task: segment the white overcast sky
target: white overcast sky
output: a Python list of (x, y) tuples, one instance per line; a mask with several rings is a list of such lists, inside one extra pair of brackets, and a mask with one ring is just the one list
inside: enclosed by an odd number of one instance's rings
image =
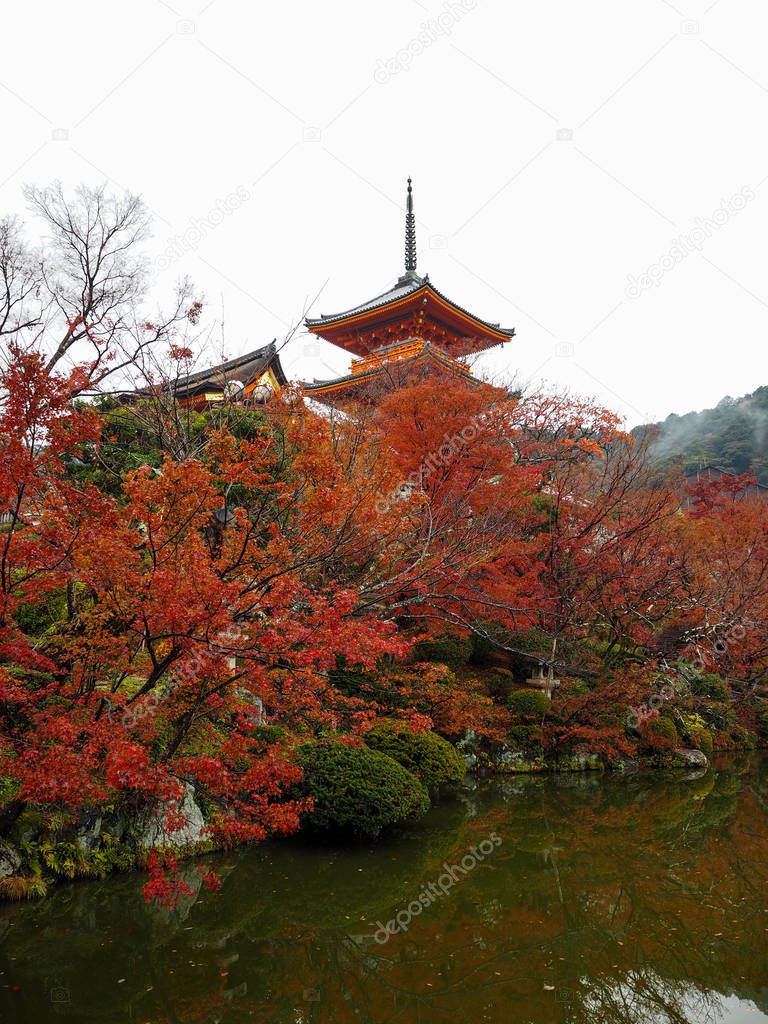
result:
[[(450, 297), (483, 318), (518, 328), (515, 341), (483, 357), (482, 365), (492, 374), (540, 381), (597, 398), (635, 423), (714, 404), (767, 383), (766, 336), (768, 321), (768, 4), (761, 0), (417, 0), (250, 3), (245, 0), (135, 0), (130, 4), (29, 0), (4, 7), (0, 100), (0, 212), (23, 212), (23, 184), (109, 182), (141, 194), (156, 216), (150, 255), (159, 262), (158, 293), (188, 273), (205, 293), (212, 318), (225, 311), (227, 355), (237, 355), (283, 335), (319, 291), (315, 314), (344, 310), (388, 288), (402, 271), (404, 179), (412, 174), (418, 225), (419, 269)], [(299, 334), (282, 354), (293, 378), (326, 378), (345, 371), (349, 360), (329, 345)], [(181, 254), (171, 261), (161, 257), (170, 247)]]

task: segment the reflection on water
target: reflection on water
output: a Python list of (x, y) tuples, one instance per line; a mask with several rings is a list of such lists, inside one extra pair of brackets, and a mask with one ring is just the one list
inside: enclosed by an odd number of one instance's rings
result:
[[(564, 1024), (651, 1024), (657, 1022), (704, 1024), (768, 1021), (768, 761), (754, 758), (728, 762), (701, 776), (600, 777), (593, 775), (486, 780), (470, 783), (459, 799), (439, 805), (424, 822), (374, 848), (314, 846), (295, 840), (231, 854), (217, 865), (225, 881), (220, 894), (199, 891), (175, 912), (145, 906), (140, 876), (63, 886), (41, 903), (0, 907), (0, 1020), (13, 1024), (100, 1022), (281, 1022), (421, 1022), (450, 1020), (458, 1024), (507, 1021)], [(444, 872), (495, 831), (503, 842), (448, 885)], [(377, 928), (411, 905), (410, 924), (385, 942), (373, 940)], [(413, 902), (443, 876), (443, 885), (418, 913)]]

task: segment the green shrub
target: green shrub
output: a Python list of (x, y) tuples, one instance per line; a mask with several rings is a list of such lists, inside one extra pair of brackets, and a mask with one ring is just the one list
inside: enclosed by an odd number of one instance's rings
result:
[(20, 629), (29, 636), (39, 637), (52, 627), (65, 620), (67, 615), (67, 604), (66, 591), (63, 587), (46, 593), (39, 601), (21, 603), (15, 610), (14, 617)]
[(701, 724), (711, 729), (727, 730), (733, 727), (738, 721), (736, 709), (730, 701), (723, 702), (701, 699), (696, 701), (697, 711), (702, 719)]
[(366, 737), (368, 747), (392, 758), (418, 778), (428, 790), (434, 790), (442, 786), (457, 786), (466, 775), (466, 765), (460, 753), (446, 740), (433, 732), (416, 733), (398, 723), (384, 722), (376, 726)]
[(585, 680), (573, 678), (562, 679), (560, 687), (556, 691), (555, 696), (561, 698), (584, 695), (591, 691), (591, 687)]
[(498, 667), (492, 670), (489, 674), (486, 681), (486, 691), (489, 696), (499, 700), (506, 701), (513, 689), (515, 682), (514, 673), (507, 669)]
[(471, 664), (481, 666), (487, 665), (496, 649), (495, 645), (488, 638), (473, 633), (470, 639), (471, 651), (469, 660)]
[(472, 651), (472, 644), (470, 639), (451, 634), (446, 634), (442, 636), (420, 641), (413, 646), (413, 661), (418, 662), (433, 662), (447, 665), (452, 668), (456, 668), (466, 665)]
[(685, 743), (696, 749), (700, 750), (708, 756), (712, 753), (714, 746), (714, 740), (712, 732), (707, 726), (705, 720), (699, 712), (685, 714), (680, 712), (679, 716), (680, 722), (679, 734)]
[(8, 670), (11, 677), (23, 683), (30, 689), (36, 690), (50, 685), (55, 681), (54, 677), (51, 673), (28, 668), (21, 666), (12, 665)]
[(689, 674), (688, 680), (692, 691), (695, 694), (716, 701), (725, 701), (728, 697), (728, 686), (726, 680), (714, 673), (710, 672), (698, 672)]
[(644, 752), (656, 755), (665, 755), (670, 753), (673, 749), (682, 746), (675, 721), (666, 715), (657, 715), (653, 717), (643, 718), (638, 727), (641, 743), (641, 748)]
[(427, 790), (416, 777), (390, 757), (365, 747), (353, 748), (337, 742), (307, 743), (298, 750), (298, 761), (304, 772), (304, 778), (297, 788), (299, 795), (312, 797), (315, 806), (302, 817), (308, 827), (318, 830), (337, 830), (375, 838), (384, 828), (424, 814), (430, 805)]
[(756, 745), (756, 737), (745, 727), (737, 724), (730, 730), (730, 737), (731, 745), (737, 749), (754, 749)]
[(126, 872), (136, 867), (136, 857), (128, 845), (119, 842), (107, 834), (100, 835), (102, 849), (93, 850), (90, 855), (90, 860), (95, 874), (101, 878), (112, 872)]
[(550, 708), (551, 703), (545, 692), (532, 688), (524, 688), (511, 693), (507, 699), (508, 706), (513, 713), (522, 717), (531, 717), (540, 718), (544, 716)]
[(2, 808), (11, 800), (18, 795), (19, 788), (19, 782), (11, 776), (5, 775), (0, 775), (0, 808)]
[(529, 754), (533, 751), (539, 751), (541, 744), (540, 740), (541, 734), (539, 727), (535, 725), (523, 725), (521, 724), (510, 727), (507, 733), (507, 740), (510, 747), (521, 750), (524, 753)]
[(251, 735), (254, 740), (265, 745), (271, 745), (277, 743), (287, 735), (287, 731), (284, 727), (273, 724), (256, 725), (251, 731)]
[(115, 871), (125, 872), (132, 869), (136, 863), (133, 851), (125, 844), (119, 842), (107, 833), (100, 833), (98, 846), (88, 852), (81, 848), (77, 842), (69, 840), (57, 842), (50, 836), (38, 841), (23, 841), (19, 843), (24, 865), (36, 877), (48, 881), (58, 878), (71, 880), (77, 878), (103, 878)]

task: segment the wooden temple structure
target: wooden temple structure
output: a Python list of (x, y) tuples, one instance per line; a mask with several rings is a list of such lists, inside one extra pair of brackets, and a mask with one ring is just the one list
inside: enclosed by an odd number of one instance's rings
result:
[[(407, 181), (404, 272), (388, 291), (341, 313), (305, 319), (307, 330), (353, 356), (350, 373), (337, 379), (299, 384), (305, 397), (332, 406), (374, 401), (378, 395), (428, 375), (442, 375), (476, 384), (466, 360), (468, 356), (508, 342), (515, 334), (514, 328), (503, 328), (497, 323), (489, 323), (455, 303), (435, 287), (428, 277), (417, 273), (416, 229), (411, 178)], [(182, 404), (200, 409), (227, 402), (247, 406), (264, 405), (288, 383), (280, 361), (276, 342), (204, 370), (194, 372), (162, 385), (162, 391), (171, 393)], [(147, 388), (135, 394), (149, 394)]]
[(175, 398), (182, 405), (202, 408), (227, 402), (248, 406), (264, 405), (287, 384), (287, 379), (280, 362), (276, 341), (268, 345), (206, 369), (182, 376), (164, 386), (163, 391), (172, 391)]
[(441, 374), (474, 382), (465, 357), (510, 341), (516, 330), (485, 321), (455, 303), (437, 289), (426, 274), (423, 278), (417, 272), (416, 235), (412, 183), (409, 177), (406, 200), (404, 272), (390, 290), (344, 312), (306, 319), (305, 324), (309, 331), (353, 355), (350, 373), (337, 379), (302, 384), (305, 397), (333, 406), (342, 406), (351, 402), (375, 400), (376, 395), (428, 374)]

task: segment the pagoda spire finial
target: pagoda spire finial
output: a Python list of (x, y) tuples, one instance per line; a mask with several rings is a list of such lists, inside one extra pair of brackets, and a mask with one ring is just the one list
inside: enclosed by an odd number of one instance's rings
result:
[(405, 239), (405, 270), (406, 274), (415, 274), (417, 267), (415, 223), (415, 218), (413, 210), (412, 180), (409, 175), (407, 182), (406, 224)]

